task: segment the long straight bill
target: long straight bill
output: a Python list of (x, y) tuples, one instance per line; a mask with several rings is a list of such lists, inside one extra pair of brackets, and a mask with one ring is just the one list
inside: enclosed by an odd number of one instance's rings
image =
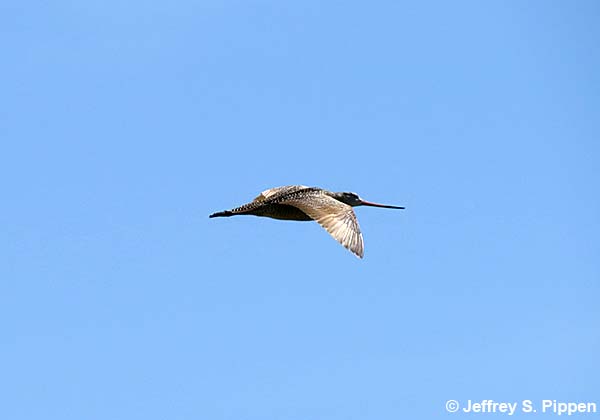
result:
[(405, 209), (405, 207), (388, 205), (380, 204), (361, 200), (362, 205), (376, 207), (384, 208), (399, 209)]

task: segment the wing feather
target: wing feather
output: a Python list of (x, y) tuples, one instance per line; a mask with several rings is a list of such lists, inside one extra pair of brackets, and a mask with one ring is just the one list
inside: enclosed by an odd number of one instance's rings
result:
[(264, 201), (269, 198), (272, 197), (281, 192), (281, 193), (289, 191), (293, 191), (301, 189), (308, 188), (308, 187), (301, 185), (295, 186), (289, 186), (277, 187), (265, 190), (260, 193), (253, 201), (258, 202)]

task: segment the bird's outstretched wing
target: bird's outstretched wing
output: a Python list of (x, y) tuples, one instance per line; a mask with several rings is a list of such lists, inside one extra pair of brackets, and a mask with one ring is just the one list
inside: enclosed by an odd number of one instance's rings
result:
[(362, 234), (355, 214), (352, 207), (318, 191), (309, 196), (297, 197), (293, 194), (288, 198), (281, 201), (281, 203), (293, 206), (299, 209), (320, 224), (334, 238), (347, 249), (354, 253), (357, 257), (362, 258), (364, 254), (364, 247)]

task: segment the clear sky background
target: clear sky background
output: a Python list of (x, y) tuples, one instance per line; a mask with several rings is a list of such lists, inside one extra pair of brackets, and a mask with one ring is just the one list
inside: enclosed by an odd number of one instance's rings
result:
[[(119, 419), (305, 420), (474, 418), (444, 411), (447, 399), (512, 401), (549, 399), (600, 402), (600, 7), (597, 1), (459, 1), (455, 2), (341, 1), (5, 1), (0, 6), (0, 132), (1, 226), (0, 257), (0, 419)], [(406, 206), (406, 211), (355, 208), (365, 239), (365, 260), (356, 259), (315, 223), (286, 222), (252, 217), (209, 219), (208, 214), (246, 203), (266, 188), (300, 183), (336, 191), (355, 191), (367, 200)]]

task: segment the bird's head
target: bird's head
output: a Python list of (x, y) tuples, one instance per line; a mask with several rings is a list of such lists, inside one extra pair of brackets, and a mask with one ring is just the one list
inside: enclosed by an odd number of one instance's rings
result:
[(358, 206), (368, 206), (384, 208), (400, 209), (404, 209), (404, 207), (387, 205), (369, 202), (362, 199), (356, 194), (351, 192), (341, 192), (337, 193), (333, 193), (332, 195), (335, 199), (353, 207)]

